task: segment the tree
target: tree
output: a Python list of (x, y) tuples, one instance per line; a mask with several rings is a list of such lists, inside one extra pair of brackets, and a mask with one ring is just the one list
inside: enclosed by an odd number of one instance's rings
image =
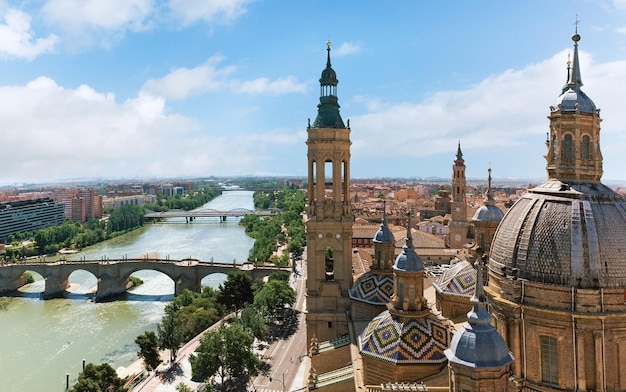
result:
[(271, 318), (276, 318), (282, 311), (286, 305), (293, 305), (296, 299), (296, 294), (294, 289), (290, 287), (288, 283), (282, 280), (269, 280), (260, 291), (255, 294), (254, 299), (254, 307), (260, 310), (265, 315)]
[(149, 371), (156, 369), (161, 362), (160, 355), (158, 349), (159, 342), (158, 338), (154, 332), (150, 331), (145, 331), (143, 335), (138, 335), (134, 342), (140, 347), (140, 351), (136, 354), (143, 359), (146, 370)]
[(105, 363), (98, 365), (94, 365), (93, 363), (89, 363), (79, 375), (78, 380), (74, 387), (69, 390), (71, 392), (125, 392), (128, 390), (124, 386), (124, 381), (118, 377), (116, 372), (109, 364)]
[(260, 340), (266, 340), (269, 334), (269, 329), (263, 317), (254, 307), (248, 306), (241, 311), (241, 316), (238, 320), (244, 327), (249, 329), (253, 333), (254, 337)]
[(192, 377), (199, 379), (217, 376), (221, 382), (221, 391), (240, 390), (236, 387), (237, 381), (247, 380), (251, 374), (256, 374), (261, 362), (254, 354), (252, 348), (254, 340), (252, 332), (238, 323), (227, 326), (222, 325), (217, 331), (209, 333), (202, 338), (195, 352), (189, 358), (192, 368)]
[(160, 349), (166, 349), (170, 350), (170, 363), (174, 363), (179, 348), (181, 347), (184, 340), (182, 332), (176, 321), (178, 308), (173, 302), (165, 306), (165, 313), (160, 324), (157, 326), (157, 330)]
[(253, 279), (251, 275), (238, 269), (229, 273), (227, 279), (219, 287), (219, 291), (217, 300), (220, 304), (224, 305), (226, 309), (232, 310), (237, 309), (241, 309), (247, 305), (252, 303), (254, 299), (254, 294), (252, 289)]
[(192, 388), (183, 383), (179, 383), (175, 388), (176, 392), (194, 392), (196, 391)]

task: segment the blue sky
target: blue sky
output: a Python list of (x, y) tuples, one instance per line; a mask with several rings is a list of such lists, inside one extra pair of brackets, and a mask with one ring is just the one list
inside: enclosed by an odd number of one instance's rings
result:
[(332, 41), (331, 62), (339, 78), (338, 93), (342, 117), (351, 121), (352, 177), (450, 177), (457, 143), (460, 139), (469, 178), (485, 178), (490, 163), (495, 178), (545, 178), (545, 142), (549, 110), (565, 81), (567, 55), (573, 50), (571, 37), (578, 14), (583, 88), (601, 110), (605, 181), (626, 180), (621, 157), (626, 148), (626, 114), (622, 84), (626, 81), (626, 0), (516, 1), (408, 1), (146, 0), (72, 0), (0, 1), (0, 184), (88, 178), (130, 178), (257, 175), (306, 176), (306, 125), (316, 117), (319, 94), (319, 78), (326, 61), (326, 40)]

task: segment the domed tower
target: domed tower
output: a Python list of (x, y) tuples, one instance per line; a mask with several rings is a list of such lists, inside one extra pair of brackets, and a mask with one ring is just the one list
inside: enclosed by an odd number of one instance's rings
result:
[(473, 228), (474, 236), (476, 244), (475, 245), (480, 247), (484, 253), (488, 253), (490, 249), (492, 240), (498, 226), (504, 215), (504, 213), (496, 205), (491, 186), (491, 167), (488, 170), (488, 187), (483, 204), (475, 213), (471, 221)]
[(370, 320), (384, 310), (386, 305), (390, 300), (393, 290), (393, 281), (392, 268), (395, 255), (395, 238), (387, 223), (386, 210), (385, 204), (380, 228), (376, 233), (373, 240), (374, 244), (374, 257), (370, 271), (367, 272), (359, 277), (349, 291), (349, 296), (352, 301), (352, 310), (351, 315), (354, 320)]
[(514, 204), (501, 221), (492, 243), (489, 259), (489, 282), (486, 292), (490, 296), (496, 326), (506, 340), (516, 360), (513, 366), (513, 378), (530, 391), (576, 391), (583, 390), (626, 391), (626, 258), (623, 251), (626, 240), (626, 208), (622, 197), (601, 183), (602, 163), (599, 142), (601, 119), (594, 103), (583, 93), (578, 52), (580, 37), (576, 32), (572, 37), (574, 44), (573, 60), (567, 86), (550, 110), (550, 134), (547, 146), (547, 182), (530, 190)]
[(313, 125), (307, 127), (308, 167), (308, 204), (306, 208), (307, 246), (307, 337), (309, 342), (314, 337), (319, 341), (325, 341), (348, 333), (346, 312), (349, 308), (348, 291), (352, 284), (352, 266), (351, 262), (352, 226), (355, 217), (351, 214), (350, 185), (350, 128), (345, 126), (339, 113), (339, 106), (337, 98), (337, 78), (330, 61), (330, 41), (327, 45), (327, 64), (321, 75), (320, 82), (320, 100), (317, 117)]
[(488, 301), (483, 290), (481, 261), (477, 261), (477, 279), (475, 293), (471, 299), (474, 308), (467, 314), (468, 321), (453, 335), (450, 348), (444, 351), (449, 361), (451, 392), (464, 391), (470, 392), (481, 391), (506, 391), (508, 386), (509, 364), (514, 360), (504, 340), (491, 323), (491, 316), (488, 310)]
[(452, 188), (451, 215), (451, 219), (449, 223), (450, 235), (450, 248), (461, 248), (467, 241), (467, 237), (469, 229), (469, 223), (467, 219), (466, 183), (465, 166), (463, 156), (459, 142), (453, 167)]
[(359, 347), (363, 361), (364, 384), (378, 384), (386, 382), (395, 382), (416, 381), (440, 372), (447, 362), (444, 351), (449, 345), (451, 335), (445, 320), (433, 313), (428, 306), (424, 293), (424, 266), (422, 260), (415, 252), (412, 240), (409, 215), (406, 242), (401, 254), (396, 258), (393, 268), (394, 282), (394, 292), (386, 310), (373, 319), (359, 337)]

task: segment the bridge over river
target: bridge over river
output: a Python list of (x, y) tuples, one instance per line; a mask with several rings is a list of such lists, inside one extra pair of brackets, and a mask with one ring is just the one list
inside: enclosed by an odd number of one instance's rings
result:
[(281, 211), (276, 209), (264, 210), (254, 210), (239, 208), (227, 211), (220, 211), (212, 209), (201, 209), (188, 211), (177, 209), (161, 212), (147, 211), (143, 218), (152, 219), (182, 217), (186, 218), (190, 221), (196, 218), (207, 217), (219, 217), (222, 222), (228, 217), (240, 217), (249, 215), (264, 216), (272, 216), (276, 215)]
[(267, 276), (276, 271), (283, 271), (290, 272), (290, 268), (285, 268), (270, 266), (257, 266), (250, 263), (238, 264), (234, 263), (204, 262), (193, 259), (177, 260), (153, 259), (144, 258), (138, 259), (63, 261), (52, 263), (28, 263), (6, 264), (0, 266), (0, 295), (5, 295), (15, 291), (26, 284), (26, 271), (33, 271), (43, 276), (45, 280), (44, 299), (63, 297), (69, 285), (68, 280), (71, 273), (77, 270), (84, 270), (93, 274), (97, 279), (97, 288), (95, 294), (96, 301), (100, 301), (115, 298), (125, 293), (129, 286), (129, 276), (135, 272), (142, 270), (153, 270), (161, 272), (171, 278), (175, 283), (175, 295), (180, 294), (185, 288), (198, 292), (202, 291), (201, 281), (204, 277), (216, 273), (222, 273), (227, 274), (231, 271), (238, 269), (251, 274), (255, 278)]

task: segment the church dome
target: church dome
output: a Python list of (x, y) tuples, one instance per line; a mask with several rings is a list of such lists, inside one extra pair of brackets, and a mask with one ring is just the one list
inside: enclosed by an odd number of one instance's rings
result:
[(596, 107), (594, 103), (581, 89), (575, 87), (573, 88), (568, 88), (557, 100), (552, 108), (552, 111), (575, 111), (577, 110), (584, 113), (596, 113)]
[(424, 266), (423, 262), (419, 256), (415, 251), (414, 247), (412, 243), (412, 238), (410, 234), (410, 219), (408, 224), (406, 243), (403, 247), (403, 251), (397, 256), (393, 269), (396, 270), (411, 272), (422, 271), (424, 270)]
[(491, 173), (492, 169), (490, 167), (488, 170), (488, 189), (486, 193), (486, 197), (484, 201), (484, 205), (477, 210), (472, 219), (473, 221), (490, 222), (500, 222), (505, 214), (496, 206), (496, 202), (493, 196), (491, 186), (491, 179), (492, 181)]
[(388, 225), (386, 215), (386, 203), (383, 209), (383, 214), (381, 222), (380, 229), (376, 233), (373, 240), (376, 243), (395, 243), (395, 238)]
[(505, 366), (512, 362), (513, 358), (504, 340), (491, 323), (491, 316), (488, 311), (488, 302), (483, 290), (482, 281), (482, 272), (479, 264), (478, 276), (475, 293), (471, 300), (473, 304), (472, 310), (467, 313), (468, 321), (453, 335), (450, 347), (445, 353), (449, 361), (473, 368), (492, 368)]
[(546, 183), (530, 190), (515, 203), (503, 218), (492, 242), (490, 257), (490, 269), (496, 274), (545, 283), (583, 287), (626, 287), (626, 260), (624, 256), (624, 240), (626, 236), (626, 207), (621, 196), (603, 184), (591, 183), (566, 184), (558, 180), (551, 180)]
[(484, 205), (479, 208), (473, 216), (472, 220), (476, 221), (489, 222), (500, 222), (504, 216), (504, 213), (497, 206), (493, 205)]
[(463, 260), (458, 262), (451, 267), (443, 272), (432, 284), (437, 291), (446, 295), (457, 296), (469, 298), (474, 294), (477, 274), (473, 266), (467, 261)]
[(371, 321), (359, 338), (359, 347), (362, 355), (397, 364), (412, 364), (441, 363), (447, 361), (444, 352), (450, 341), (450, 332), (443, 320), (432, 314), (426, 317), (410, 318), (392, 314), (388, 310), (383, 312)]

